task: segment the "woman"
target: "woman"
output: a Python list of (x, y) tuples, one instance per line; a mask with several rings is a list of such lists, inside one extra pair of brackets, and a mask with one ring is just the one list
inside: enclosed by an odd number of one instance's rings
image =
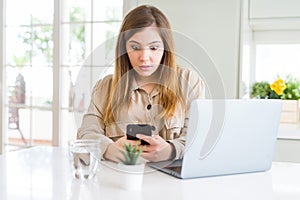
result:
[(124, 143), (130, 143), (135, 144), (135, 140), (127, 140), (126, 133), (126, 126), (129, 124), (146, 124), (155, 127), (151, 136), (146, 136), (142, 134), (137, 135), (138, 138), (149, 143), (143, 147), (142, 157), (150, 161), (158, 161), (182, 158), (184, 149), (187, 122), (189, 105), (192, 100), (198, 98), (204, 98), (204, 84), (197, 74), (187, 69), (179, 68), (176, 64), (173, 38), (170, 25), (164, 14), (158, 9), (152, 6), (142, 5), (129, 12), (123, 21), (117, 42), (116, 51), (115, 70), (113, 75), (109, 75), (98, 81), (94, 88), (90, 105), (87, 113), (84, 115), (82, 125), (79, 129), (77, 134), (79, 139), (100, 139), (103, 158), (115, 161), (121, 156), (120, 151), (123, 147)]

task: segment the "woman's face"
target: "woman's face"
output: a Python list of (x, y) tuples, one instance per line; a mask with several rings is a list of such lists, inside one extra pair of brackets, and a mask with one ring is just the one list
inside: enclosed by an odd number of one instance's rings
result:
[(158, 32), (157, 27), (145, 27), (142, 31), (135, 33), (132, 37), (127, 40), (126, 44), (126, 48), (129, 58), (130, 62), (137, 74), (141, 77), (148, 77), (152, 75), (158, 68), (164, 53), (164, 45), (162, 40)]

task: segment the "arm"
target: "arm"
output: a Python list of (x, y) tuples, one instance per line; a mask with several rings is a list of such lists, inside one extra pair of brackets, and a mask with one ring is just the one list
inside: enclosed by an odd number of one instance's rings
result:
[(101, 158), (111, 160), (117, 162), (119, 162), (118, 158), (122, 158), (123, 156), (119, 150), (123, 150), (124, 143), (130, 143), (135, 144), (135, 141), (128, 141), (125, 136), (120, 138), (114, 142), (113, 140), (108, 137), (111, 133), (107, 133), (106, 130), (107, 130), (103, 120), (103, 116), (104, 110), (110, 89), (110, 85), (111, 81), (110, 76), (99, 81), (95, 86), (93, 90), (90, 104), (87, 112), (83, 118), (81, 127), (78, 129), (77, 136), (78, 139), (91, 139), (100, 140), (101, 150)]
[(103, 159), (103, 155), (106, 151), (108, 147), (113, 141), (105, 135), (105, 125), (103, 121), (103, 110), (106, 98), (103, 97), (108, 94), (109, 84), (109, 80), (105, 79), (99, 81), (98, 82), (94, 87), (91, 98), (91, 101), (87, 112), (83, 117), (82, 123), (80, 128), (78, 129), (77, 134), (77, 138), (80, 139), (91, 139), (100, 140), (101, 142), (101, 156)]
[(184, 71), (182, 77), (183, 83), (182, 88), (183, 86), (183, 94), (185, 95), (186, 99), (186, 106), (184, 120), (183, 128), (180, 131), (176, 128), (172, 128), (167, 131), (170, 131), (169, 135), (174, 135), (174, 139), (167, 141), (170, 142), (174, 147), (174, 159), (179, 159), (183, 157), (186, 138), (188, 121), (189, 110), (191, 101), (195, 99), (204, 99), (205, 97), (205, 85), (201, 78), (199, 77), (197, 73), (190, 71)]

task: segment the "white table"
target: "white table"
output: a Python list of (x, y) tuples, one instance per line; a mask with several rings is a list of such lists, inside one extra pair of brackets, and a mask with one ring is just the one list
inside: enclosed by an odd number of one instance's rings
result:
[(58, 200), (75, 199), (81, 199), (85, 200), (94, 199), (100, 199), (109, 200), (120, 199), (124, 200), (128, 199), (133, 200), (147, 199), (151, 200), (168, 199), (172, 200), (181, 199), (199, 199), (208, 200), (212, 199), (221, 200), (232, 199), (245, 200), (268, 200), (272, 199), (293, 200), (300, 200), (300, 164), (290, 163), (273, 163), (271, 171), (266, 172), (245, 174), (184, 180), (178, 179), (163, 173), (146, 168), (147, 172), (144, 176), (143, 187), (141, 191), (127, 191), (119, 187), (118, 182), (119, 171), (114, 170), (115, 164), (110, 162), (103, 162), (95, 180), (87, 183), (81, 183), (71, 177), (70, 166), (66, 149), (55, 147), (35, 147), (25, 150), (9, 153), (0, 156), (0, 200), (13, 200), (18, 199), (22, 200), (35, 199), (39, 200), (50, 199)]

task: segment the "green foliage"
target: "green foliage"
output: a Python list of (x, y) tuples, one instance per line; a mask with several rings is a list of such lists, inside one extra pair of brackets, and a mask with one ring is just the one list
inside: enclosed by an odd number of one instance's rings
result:
[(22, 40), (24, 47), (24, 52), (22, 56), (21, 57), (19, 56), (13, 55), (13, 59), (14, 63), (11, 64), (16, 65), (19, 67), (23, 67), (26, 64), (30, 62), (31, 58), (40, 54), (44, 56), (46, 62), (50, 63), (52, 62), (53, 52), (53, 29), (51, 25), (42, 25), (45, 24), (42, 20), (35, 18), (31, 18), (32, 27), (25, 27), (24, 30), (26, 31), (18, 33), (18, 37)]
[(285, 82), (286, 86), (286, 89), (285, 89), (281, 98), (286, 100), (290, 99), (291, 100), (296, 100), (300, 99), (300, 80), (297, 79), (292, 77), (293, 76), (288, 76)]
[(143, 151), (144, 150), (140, 148), (139, 150), (138, 145), (138, 144), (134, 146), (131, 143), (129, 144), (124, 143), (124, 145), (125, 151), (121, 151), (124, 157), (124, 159), (118, 158), (123, 164), (128, 165), (135, 165), (138, 159), (142, 153)]
[(251, 92), (251, 97), (253, 98), (264, 99), (268, 98), (271, 91), (270, 87), (268, 82), (263, 81), (261, 82), (257, 82), (253, 84)]
[(284, 90), (282, 95), (279, 95), (270, 88), (270, 85), (267, 81), (257, 82), (252, 85), (251, 92), (251, 98), (266, 99), (274, 99), (293, 100), (299, 100), (300, 98), (300, 80), (295, 78), (290, 75), (286, 77), (285, 81), (284, 81), (286, 85), (286, 89)]
[(25, 55), (20, 56), (12, 55), (14, 63), (10, 64), (13, 65), (14, 65), (18, 67), (22, 68), (25, 64), (30, 62), (30, 52), (27, 51), (23, 54)]
[(19, 34), (19, 37), (22, 38), (24, 44), (28, 45), (28, 50), (26, 51), (30, 51), (31, 55), (31, 56), (35, 56), (41, 53), (43, 54), (47, 62), (50, 63), (52, 62), (53, 52), (53, 27), (49, 25), (41, 25), (39, 24), (44, 24), (46, 23), (37, 18), (32, 18), (32, 26), (35, 28), (29, 28), (24, 32)]
[[(84, 51), (85, 44), (85, 39), (86, 35), (85, 25), (80, 23), (76, 24), (76, 26), (70, 26), (70, 36), (71, 40), (80, 43), (80, 44), (83, 49), (84, 50), (81, 56), (84, 58), (85, 49)], [(74, 7), (71, 9), (70, 16), (70, 21), (72, 22), (76, 22), (81, 21), (86, 18), (86, 14), (85, 14), (83, 9), (79, 7)]]
[[(30, 62), (31, 57), (38, 56), (36, 55), (42, 54), (44, 57), (46, 62), (51, 63), (53, 62), (53, 25), (45, 25), (47, 23), (40, 19), (34, 17), (31, 19), (32, 27), (26, 28), (24, 32), (19, 33), (18, 37), (22, 40), (23, 44), (26, 46), (24, 54), (20, 58), (20, 56), (13, 55), (13, 61), (12, 65), (17, 65), (15, 66), (21, 67), (26, 64)], [(81, 57), (84, 58), (85, 48), (85, 26), (79, 23), (74, 26), (70, 26), (70, 38), (72, 42), (80, 43), (82, 52), (81, 53)], [(85, 15), (82, 9), (78, 7), (76, 7), (71, 10), (70, 17), (71, 22), (79, 21), (85, 18)]]

